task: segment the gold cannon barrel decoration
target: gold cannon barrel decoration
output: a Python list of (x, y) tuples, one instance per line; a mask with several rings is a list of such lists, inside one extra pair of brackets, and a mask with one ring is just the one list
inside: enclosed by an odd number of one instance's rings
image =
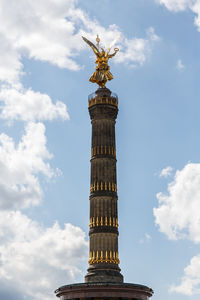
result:
[(89, 261), (88, 261), (90, 265), (94, 264), (103, 263), (115, 264), (119, 264), (119, 256), (118, 251), (111, 251), (105, 250), (107, 251), (100, 250), (102, 251), (90, 251), (89, 256)]
[(118, 228), (119, 224), (118, 223), (118, 219), (115, 217), (110, 217), (112, 216), (108, 217), (107, 216), (105, 217), (101, 217), (103, 216), (99, 217), (98, 216), (96, 217), (92, 217), (90, 218), (89, 227), (90, 228), (105, 226), (110, 226)]
[(108, 182), (104, 182), (98, 183), (100, 182), (94, 182), (90, 187), (90, 192), (92, 193), (96, 191), (108, 191), (117, 192), (117, 184), (115, 183)]

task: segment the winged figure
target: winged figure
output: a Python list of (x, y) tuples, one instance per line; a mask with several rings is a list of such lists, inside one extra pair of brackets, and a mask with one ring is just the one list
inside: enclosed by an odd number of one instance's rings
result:
[(100, 51), (99, 48), (99, 44), (100, 40), (98, 36), (97, 34), (97, 40), (96, 38), (97, 44), (97, 46), (96, 46), (90, 41), (84, 37), (82, 37), (85, 42), (91, 47), (96, 56), (96, 61), (95, 63), (97, 64), (95, 72), (92, 75), (89, 80), (91, 82), (96, 83), (101, 87), (103, 88), (108, 80), (112, 80), (113, 78), (113, 76), (110, 71), (110, 67), (108, 65), (108, 60), (116, 55), (116, 54), (119, 50), (118, 48), (114, 48), (114, 53), (110, 54), (110, 49), (111, 51), (112, 45), (106, 52), (102, 47)]

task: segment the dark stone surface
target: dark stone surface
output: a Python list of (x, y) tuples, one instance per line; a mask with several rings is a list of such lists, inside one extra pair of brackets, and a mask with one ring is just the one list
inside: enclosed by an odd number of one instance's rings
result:
[[(91, 226), (89, 234), (90, 238), (90, 252), (92, 256), (99, 254), (96, 257), (89, 260), (90, 265), (88, 269), (88, 272), (85, 277), (85, 282), (123, 282), (123, 277), (120, 272), (119, 263), (119, 259), (113, 259), (113, 254), (118, 256), (118, 229), (113, 222), (113, 219), (118, 221), (117, 200), (116, 149), (115, 136), (115, 125), (118, 112), (118, 102), (117, 95), (113, 96), (110, 90), (106, 88), (99, 88), (96, 92), (89, 97), (89, 110), (92, 126), (92, 145), (91, 170), (90, 209), (90, 218), (95, 219), (98, 217), (98, 223), (94, 222), (94, 225)], [(106, 217), (108, 221), (106, 226), (105, 222)], [(99, 224), (102, 218), (103, 224)], [(102, 260), (99, 258), (102, 252)]]
[(95, 282), (102, 282), (106, 283), (108, 282), (112, 282), (117, 283), (115, 282), (122, 283), (123, 283), (123, 276), (120, 272), (120, 267), (119, 269), (118, 265), (112, 264), (111, 263), (109, 267), (108, 264), (103, 263), (101, 264), (95, 264), (89, 267), (87, 275), (85, 277), (85, 281), (86, 283)]
[(116, 119), (118, 112), (118, 108), (109, 104), (103, 104), (99, 105), (94, 105), (89, 108), (90, 116), (92, 121), (95, 120), (110, 119), (112, 121)]
[(95, 228), (90, 228), (89, 235), (95, 233), (100, 233), (104, 232), (113, 233), (119, 235), (118, 229), (114, 227), (102, 226), (100, 227), (98, 227), (94, 229)]
[(108, 88), (104, 87), (105, 88), (98, 88), (95, 92), (96, 95), (102, 97), (106, 97), (111, 96), (111, 92)]
[[(85, 277), (85, 283), (66, 285), (59, 288), (55, 291), (56, 295), (62, 300), (148, 300), (153, 294), (153, 290), (144, 285), (123, 283), (123, 276), (120, 272), (118, 255), (116, 259), (116, 253), (118, 254), (118, 213), (117, 204), (118, 200), (117, 193), (116, 159), (115, 124), (118, 112), (118, 99), (117, 95), (112, 94), (110, 90), (106, 88), (99, 88), (97, 91), (89, 96), (89, 110), (92, 126), (91, 176), (90, 199), (90, 255), (88, 272)], [(111, 220), (109, 223), (105, 220)]]
[(138, 300), (148, 300), (153, 294), (153, 290), (144, 285), (124, 283), (114, 283), (109, 282), (105, 283), (97, 282), (91, 283), (75, 284), (63, 286), (55, 291), (57, 297), (60, 297), (61, 300), (81, 299), (85, 299), (92, 298), (93, 300), (101, 298), (103, 300), (104, 298), (109, 299), (115, 298), (115, 300), (127, 299)]

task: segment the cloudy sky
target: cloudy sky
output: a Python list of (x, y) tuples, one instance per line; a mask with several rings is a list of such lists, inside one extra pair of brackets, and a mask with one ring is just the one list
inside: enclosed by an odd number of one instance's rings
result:
[(200, 0), (92, 0), (39, 0), (0, 0), (0, 122), (1, 126), (0, 141), (0, 299), (13, 300), (55, 300), (54, 290), (64, 284), (82, 282), (87, 269), (88, 251), (89, 187), (91, 127), (87, 107), (87, 96), (96, 90), (97, 86), (87, 81), (94, 69), (94, 56), (91, 50), (81, 39), (82, 34), (95, 42), (96, 33), (100, 35), (102, 46), (107, 47), (120, 33), (120, 39), (117, 43), (120, 51), (110, 63), (115, 79), (106, 86), (119, 95), (119, 113), (117, 123), (117, 142), (120, 239), (120, 266), (126, 282), (145, 284), (155, 290), (154, 300), (198, 300), (200, 296), (200, 138)]

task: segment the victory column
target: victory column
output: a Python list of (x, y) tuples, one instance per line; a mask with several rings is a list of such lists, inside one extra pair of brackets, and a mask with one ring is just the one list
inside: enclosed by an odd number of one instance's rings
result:
[(92, 83), (96, 83), (100, 86), (95, 92), (89, 96), (88, 107), (91, 120), (92, 128), (91, 163), (90, 190), (90, 210), (89, 235), (90, 239), (89, 258), (89, 265), (88, 272), (85, 277), (85, 283), (66, 285), (56, 290), (56, 296), (63, 300), (69, 299), (86, 300), (103, 300), (107, 299), (120, 300), (126, 300), (130, 299), (135, 300), (147, 300), (151, 297), (153, 293), (152, 289), (142, 285), (137, 284), (123, 283), (123, 277), (120, 272), (119, 263), (118, 238), (118, 213), (117, 204), (118, 200), (117, 193), (116, 156), (115, 129), (115, 124), (118, 112), (118, 97), (105, 87), (106, 82), (113, 79), (108, 63), (109, 59), (115, 56), (120, 49), (114, 47), (114, 52), (110, 55), (111, 46), (106, 52), (102, 47), (100, 51), (100, 40), (97, 34), (97, 44), (96, 46), (90, 41), (83, 37), (83, 39), (92, 49), (96, 56), (96, 70), (89, 79)]

